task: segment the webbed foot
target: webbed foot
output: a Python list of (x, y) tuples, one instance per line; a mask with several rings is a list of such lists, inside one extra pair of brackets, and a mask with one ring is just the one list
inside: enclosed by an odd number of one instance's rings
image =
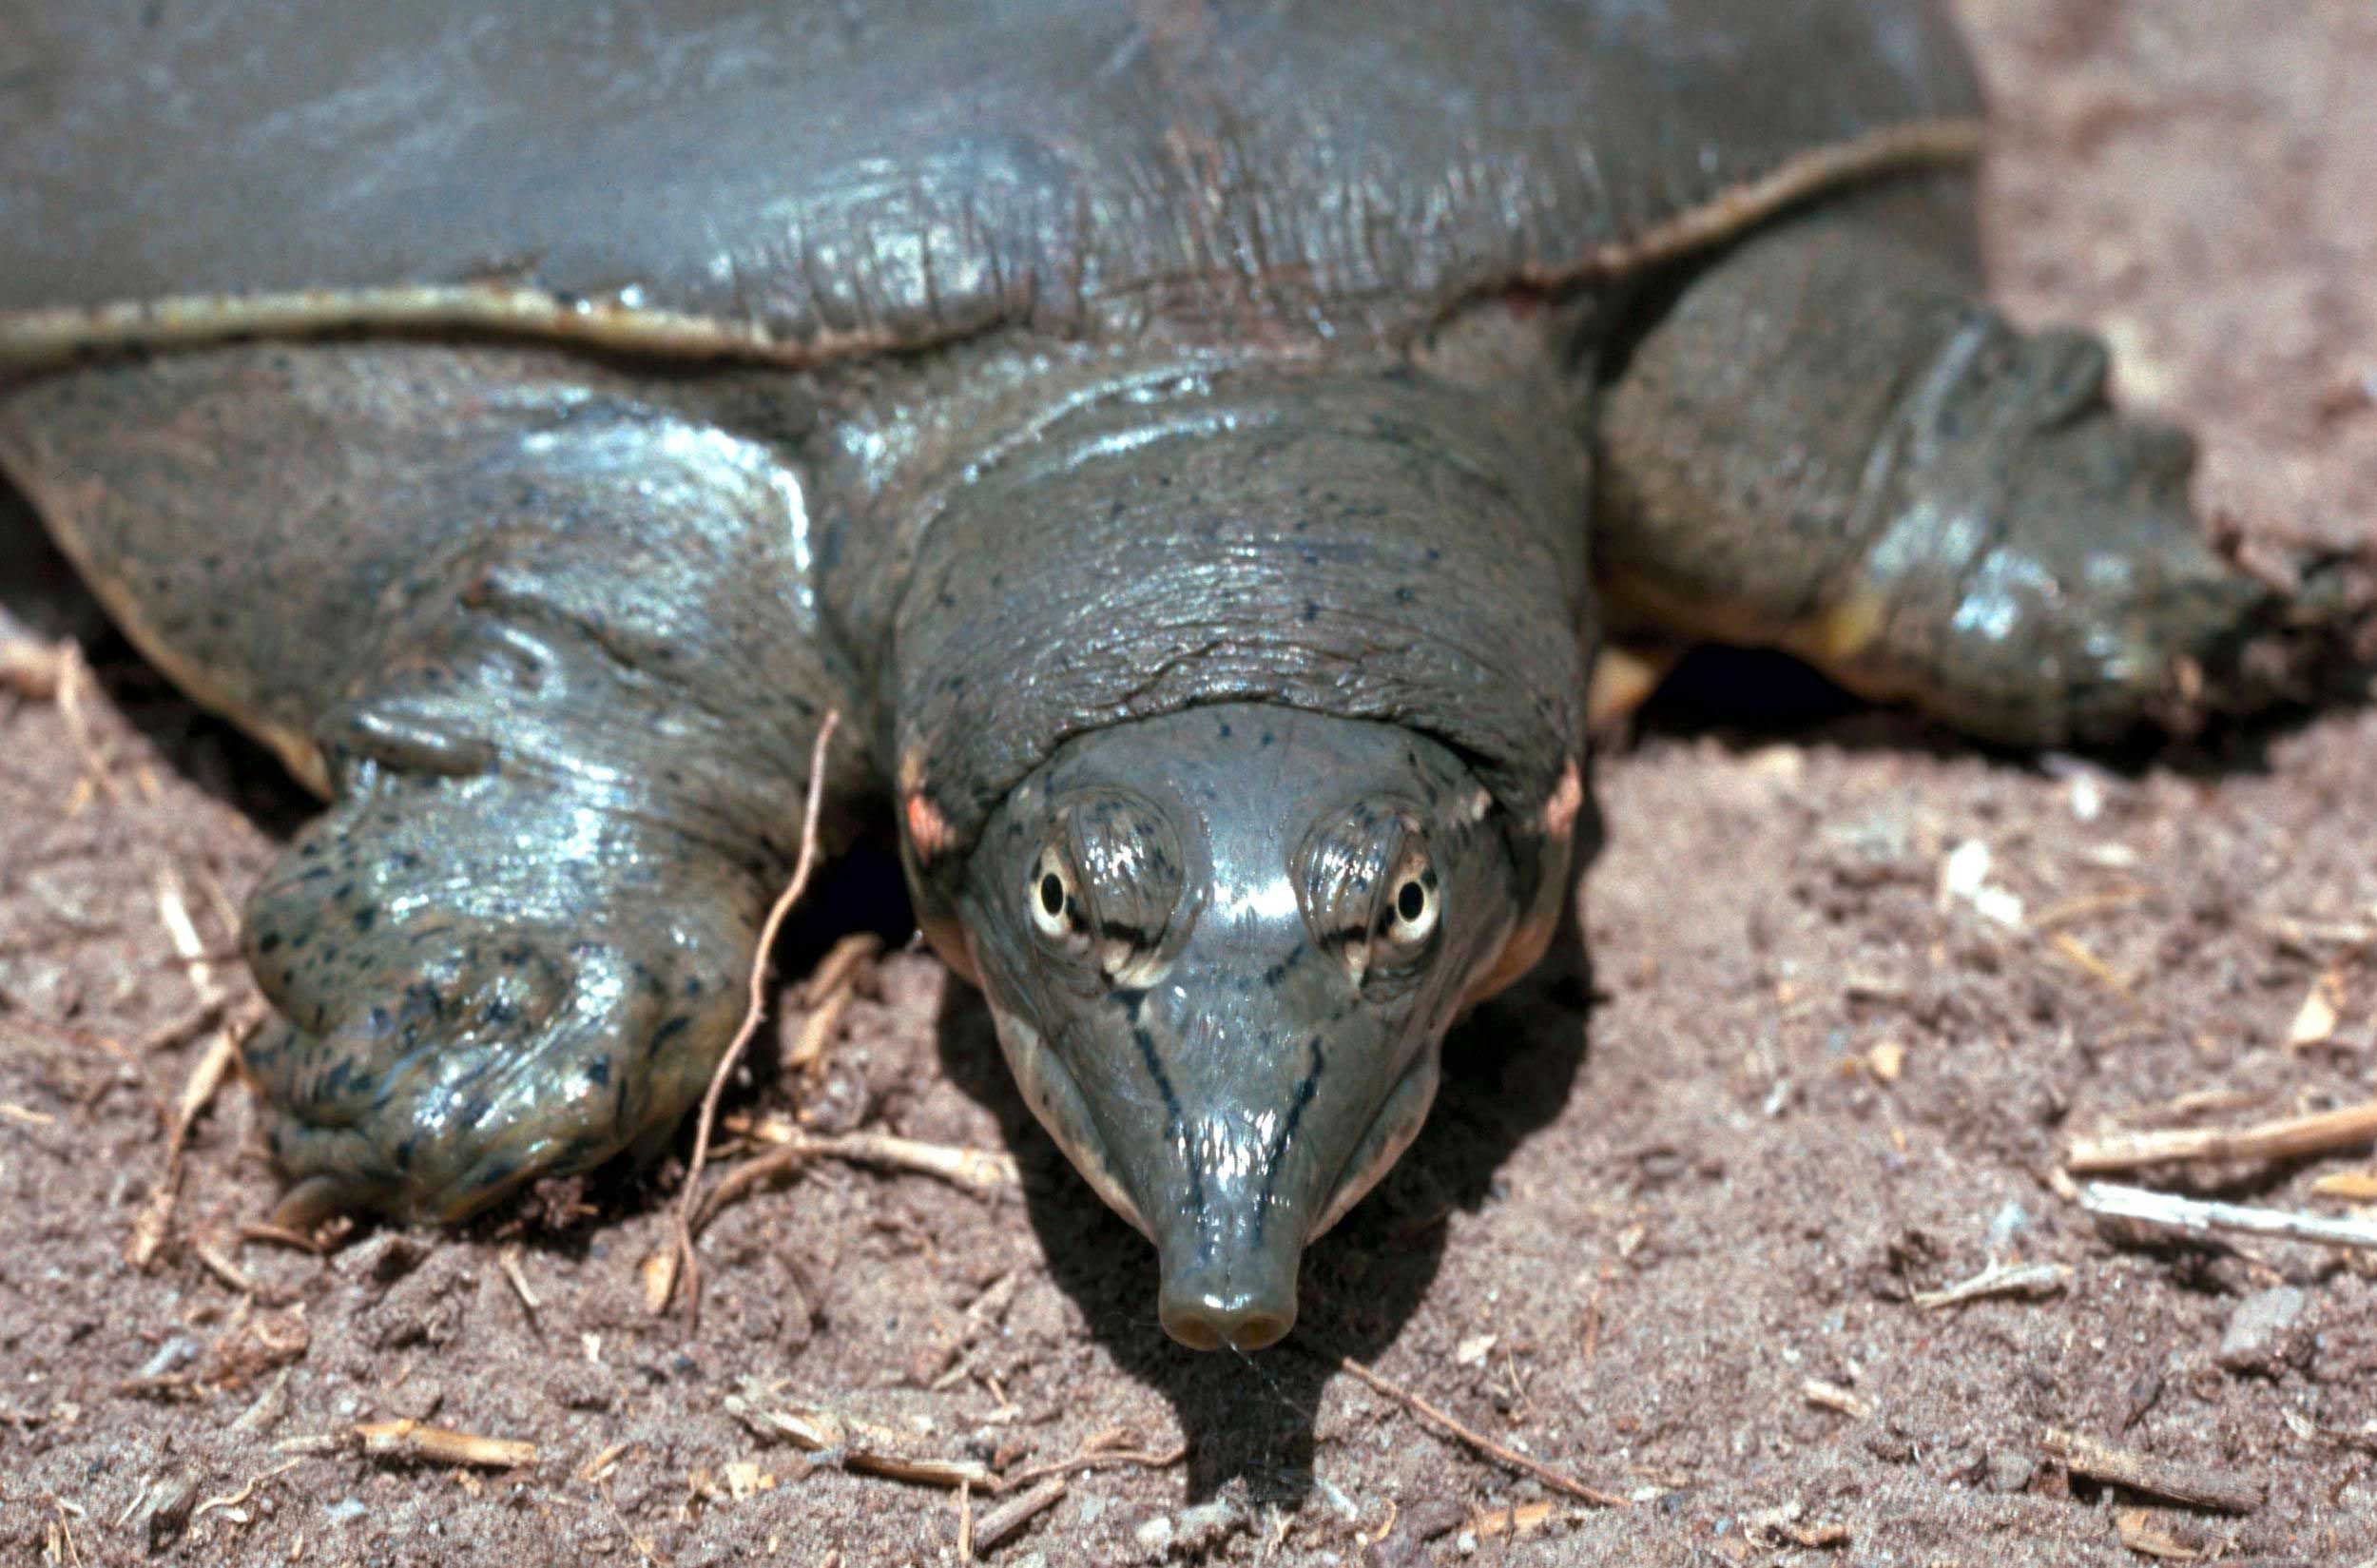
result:
[(251, 899), (245, 938), (250, 963), (281, 1016), (245, 1049), (247, 1067), (281, 1112), (271, 1135), (275, 1158), (297, 1184), (283, 1211), (301, 1218), (358, 1206), (442, 1221), (465, 1216), (534, 1177), (586, 1170), (634, 1145), (665, 1140), (701, 1092), (740, 1018), (757, 928), (758, 886), (751, 873), (676, 829), (602, 810), (550, 784), (496, 778), (424, 779), (383, 774), (306, 829)]

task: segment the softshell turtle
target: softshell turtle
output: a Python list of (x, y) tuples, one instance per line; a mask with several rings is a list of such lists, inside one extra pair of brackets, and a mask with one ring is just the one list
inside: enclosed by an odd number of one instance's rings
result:
[(667, 1143), (736, 1026), (763, 907), (793, 858), (813, 741), (829, 711), (848, 721), (823, 787), (829, 850), (891, 810), (922, 931), (985, 994), (1022, 1093), (1093, 1187), (1160, 1248), (1162, 1323), (1188, 1345), (1263, 1346), (1292, 1323), (1299, 1254), (1382, 1174), (1423, 1119), (1448, 1024), (1541, 956), (1571, 897), (1593, 689), (1622, 705), (1637, 657), (1594, 686), (1595, 649), (1718, 640), (1792, 649), (1850, 688), (2016, 745), (2097, 742), (2271, 700), (2325, 658), (2344, 613), (2329, 563), (2283, 587), (2236, 568), (2190, 517), (2186, 438), (2111, 410), (2096, 340), (2016, 330), (1982, 302), (1970, 212), (1981, 99), (1943, 6), (1925, 0), (1215, 0), (524, 3), (481, 11), (414, 0), (346, 9), (48, 0), (12, 9), (0, 106), (0, 460), (132, 639), (194, 695), (254, 732), (330, 803), (252, 896), (243, 941), (280, 1020), (246, 1049), (297, 1206), (460, 1217), (526, 1182)]

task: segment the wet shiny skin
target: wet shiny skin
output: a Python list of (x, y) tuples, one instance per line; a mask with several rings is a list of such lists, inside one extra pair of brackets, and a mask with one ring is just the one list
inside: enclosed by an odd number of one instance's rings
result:
[(1300, 1252), (1374, 1182), (1415, 1133), (1435, 1090), (1439, 1045), (1474, 978), (1495, 961), (1520, 919), (1520, 881), (1497, 812), (1455, 755), (1426, 738), (1388, 726), (1234, 703), (1117, 726), (1075, 739), (1009, 796), (970, 861), (958, 910), (1010, 1061), (1034, 1111), (1099, 1191), (1158, 1245), (1163, 1271), (1159, 1311), (1168, 1333), (1194, 1348), (1260, 1348), (1293, 1325)]

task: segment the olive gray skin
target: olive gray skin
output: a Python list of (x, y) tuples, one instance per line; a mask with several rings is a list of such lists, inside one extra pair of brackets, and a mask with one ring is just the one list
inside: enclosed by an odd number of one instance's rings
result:
[(1418, 1132), (1437, 1086), (1439, 1042), (1467, 995), (1493, 968), (1516, 925), (1523, 885), (1484, 789), (1446, 748), (1403, 729), (1262, 706), (1227, 704), (1111, 727), (1072, 741), (1001, 803), (968, 862), (960, 906), (971, 961), (987, 994), (1005, 1053), (1029, 1103), (1108, 1201), (1155, 1242), (1161, 1256), (1160, 1318), (1168, 1333), (1195, 1348), (1263, 1348), (1293, 1325), (1300, 1254), (1373, 1184)]
[(827, 856), (890, 817), (924, 935), (988, 996), (1019, 1083), (1068, 1154), (1163, 1252), (1162, 1320), (1186, 1344), (1250, 1349), (1287, 1328), (1299, 1251), (1375, 1179), (1423, 1115), (1451, 1020), (1538, 959), (1571, 901), (1592, 732), (1689, 641), (1788, 648), (1852, 688), (2014, 746), (2096, 745), (2306, 695), (2367, 650), (2372, 594), (2353, 560), (2309, 557), (2288, 583), (2216, 550), (2189, 509), (2186, 437), (2111, 404), (2102, 348), (2073, 331), (2023, 332), (1986, 304), (1973, 203), (1982, 95), (1943, 0), (850, 0), (826, 8), (733, 0), (450, 6), (18, 0), (0, 73), (0, 465), (127, 635), (178, 684), (269, 745), (326, 803), (250, 896), (242, 944), (277, 1017), (243, 1047), (295, 1220), (347, 1207), (451, 1221), (549, 1175), (668, 1149), (732, 1037), (813, 785)]

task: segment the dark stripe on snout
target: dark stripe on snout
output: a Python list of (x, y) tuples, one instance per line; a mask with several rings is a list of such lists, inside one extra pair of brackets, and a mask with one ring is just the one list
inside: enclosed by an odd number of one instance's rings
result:
[(1288, 1113), (1277, 1136), (1266, 1152), (1264, 1181), (1254, 1219), (1254, 1233), (1258, 1241), (1262, 1238), (1269, 1211), (1269, 1206), (1282, 1162), (1305, 1110), (1317, 1094), (1317, 1081), (1326, 1064), (1321, 1036), (1315, 1034), (1308, 1042), (1312, 1064), (1299, 1084)]
[[(1185, 1125), (1178, 1096), (1162, 1064), (1151, 1035), (1146, 1027), (1133, 1023), (1132, 1037), (1144, 1065), (1159, 1092), (1167, 1113), (1167, 1136), (1176, 1148), (1185, 1147)], [(1198, 1220), (1201, 1252), (1209, 1257), (1212, 1245), (1210, 1227), (1205, 1223), (1208, 1206), (1202, 1181), (1202, 1173), (1192, 1156), (1185, 1161), (1190, 1205)]]

